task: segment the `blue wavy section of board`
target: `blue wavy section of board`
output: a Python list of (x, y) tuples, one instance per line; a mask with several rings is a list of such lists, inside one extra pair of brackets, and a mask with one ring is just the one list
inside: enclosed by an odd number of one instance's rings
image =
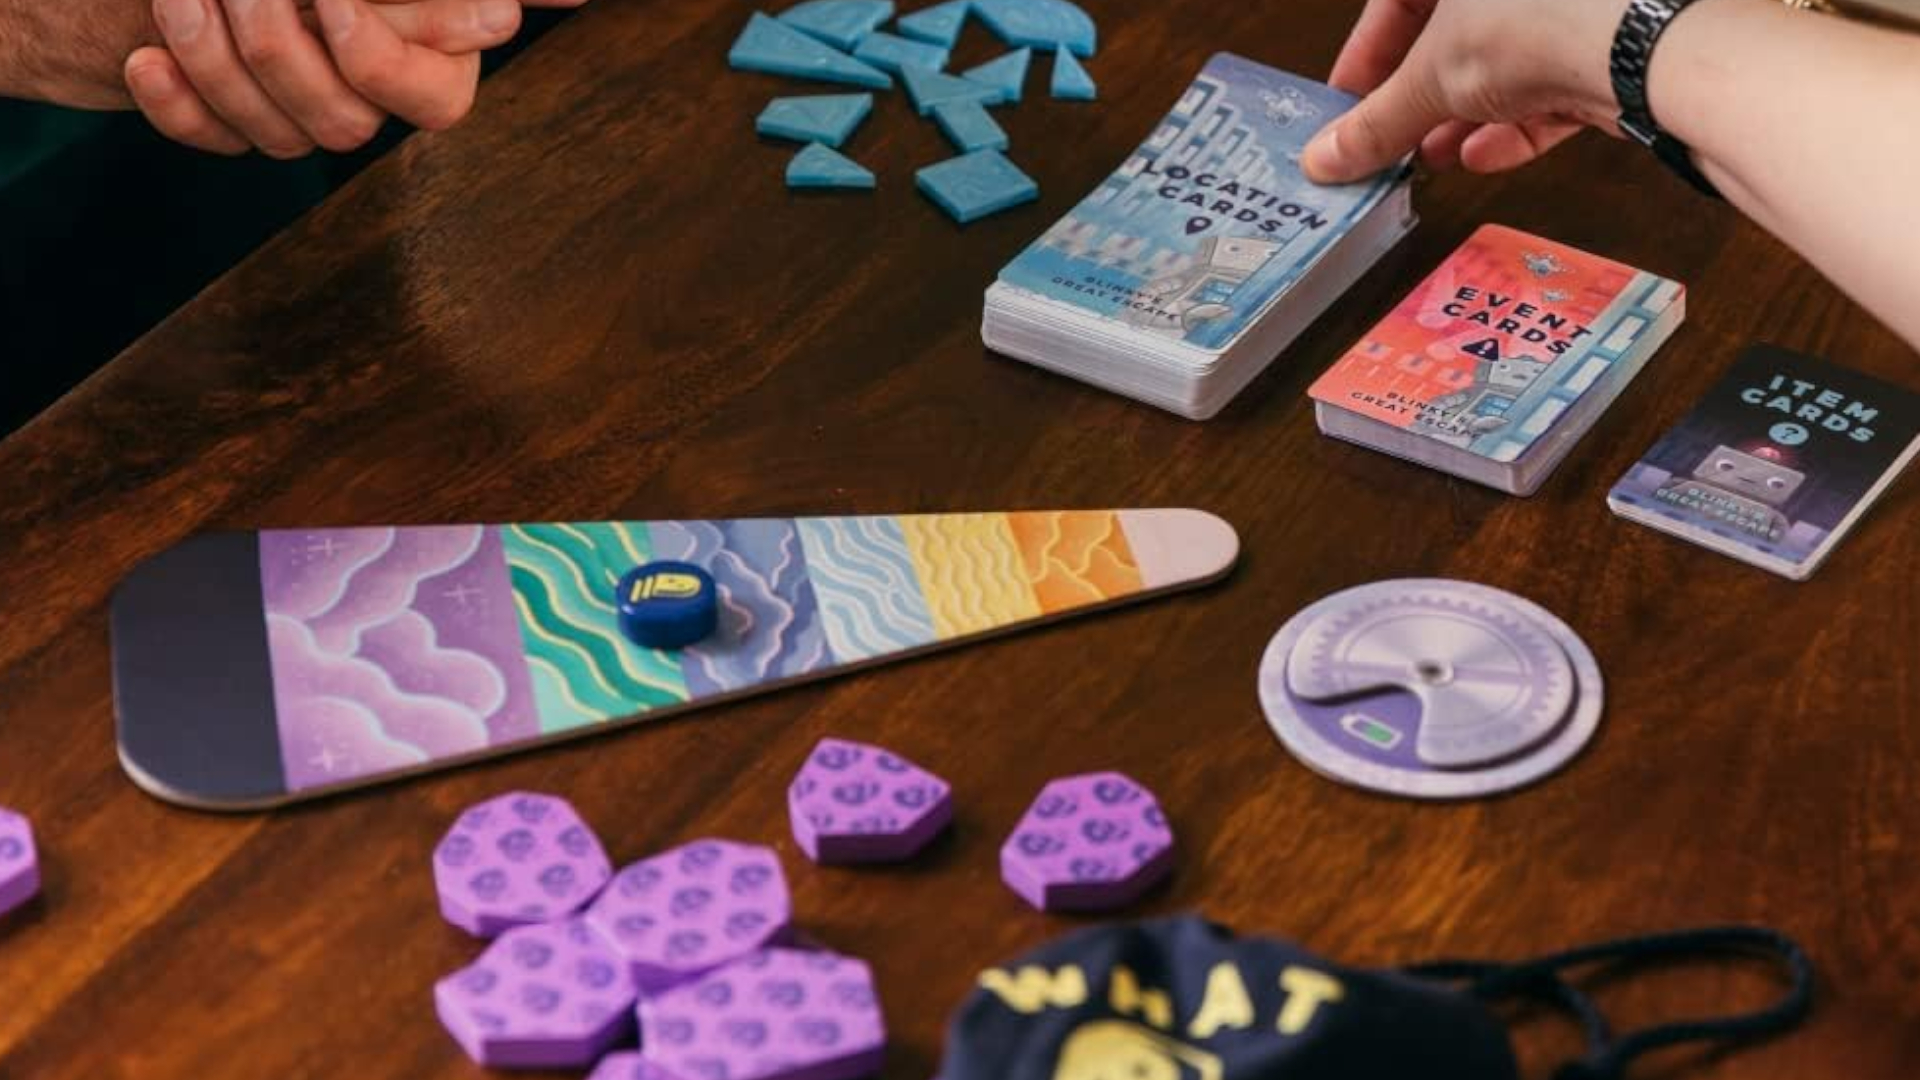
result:
[(768, 519), (712, 522), (654, 522), (648, 528), (654, 558), (689, 562), (705, 567), (716, 578), (722, 601), (719, 628), (713, 637), (681, 651), (679, 657), (686, 686), (695, 697), (730, 692), (823, 669), (835, 663), (821, 621), (800, 538), (793, 521)]
[(800, 519), (797, 523), (805, 552), (808, 572), (819, 601), (825, 633), (835, 656), (842, 662), (854, 662), (930, 644), (938, 639), (903, 532), (897, 521), (889, 517)]
[(612, 595), (621, 573), (652, 558), (645, 525), (597, 523), (523, 525), (502, 529), (514, 596), (543, 731), (555, 731), (621, 717), (687, 701), (690, 687), (675, 656), (635, 646), (620, 633)]

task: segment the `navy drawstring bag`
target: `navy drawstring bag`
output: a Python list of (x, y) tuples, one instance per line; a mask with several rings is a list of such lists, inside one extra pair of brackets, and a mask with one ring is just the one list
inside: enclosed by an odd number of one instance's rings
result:
[[(940, 1080), (1520, 1080), (1508, 1032), (1489, 1007), (1500, 1000), (1526, 998), (1563, 1009), (1579, 1022), (1585, 1034), (1586, 1053), (1556, 1073), (1556, 1080), (1620, 1080), (1631, 1060), (1654, 1049), (1685, 1043), (1748, 1041), (1796, 1027), (1811, 1006), (1813, 969), (1802, 949), (1786, 936), (1760, 928), (1723, 927), (1617, 941), (1517, 964), (1451, 960), (1394, 971), (1343, 969), (1281, 940), (1244, 937), (1195, 917), (1179, 917), (1092, 929), (1052, 942), (1012, 964), (989, 970), (953, 1018)], [(1617, 1036), (1592, 1001), (1563, 977), (1569, 969), (1598, 964), (1629, 964), (1728, 954), (1768, 956), (1787, 974), (1788, 990), (1775, 1005), (1752, 1014), (1679, 1023)]]

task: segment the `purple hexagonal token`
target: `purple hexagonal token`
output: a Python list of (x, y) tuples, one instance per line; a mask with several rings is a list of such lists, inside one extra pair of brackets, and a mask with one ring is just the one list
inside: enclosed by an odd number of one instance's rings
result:
[(877, 1074), (885, 1054), (886, 1032), (871, 972), (865, 962), (831, 953), (775, 948), (761, 951), (656, 998), (642, 1000), (637, 1011), (645, 1038), (644, 1055), (686, 1080), (853, 1080)]
[(1002, 877), (1015, 892), (1041, 911), (1085, 911), (1114, 909), (1132, 903), (1171, 872), (1174, 836), (1154, 795), (1122, 773), (1105, 772), (1051, 781), (1042, 791), (1001, 850)]
[(561, 921), (513, 928), (497, 938), (473, 964), (441, 980), (435, 987), (436, 1009), (445, 1027), (477, 1063), (490, 1067), (523, 1068), (585, 1068), (631, 1032), (634, 986), (619, 957), (577, 917)]
[(0, 916), (24, 904), (38, 893), (40, 885), (36, 848), (30, 823), (23, 815), (0, 807)]
[(798, 844), (813, 861), (826, 864), (896, 861), (912, 857), (951, 823), (953, 811), (950, 784), (915, 764), (882, 748), (828, 737), (816, 746), (789, 788), (789, 806), (792, 829)]
[(710, 839), (696, 841), (622, 869), (584, 917), (625, 959), (642, 996), (657, 994), (785, 938), (791, 926), (791, 906), (785, 877), (774, 851), (760, 846)]
[(473, 806), (462, 814), (434, 851), (434, 872), (442, 913), (449, 922), (479, 937), (493, 937), (512, 927), (567, 918), (599, 893), (611, 875), (611, 864), (598, 838), (566, 800), (546, 794), (512, 792)]
[(608, 1055), (597, 1065), (586, 1080), (682, 1080), (662, 1066), (646, 1058), (641, 1052), (623, 1051)]

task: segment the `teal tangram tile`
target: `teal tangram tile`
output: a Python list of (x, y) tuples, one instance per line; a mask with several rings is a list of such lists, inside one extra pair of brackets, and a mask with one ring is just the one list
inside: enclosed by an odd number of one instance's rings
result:
[(956, 148), (964, 153), (985, 149), (1004, 150), (1010, 145), (1006, 133), (987, 112), (981, 102), (968, 100), (944, 103), (935, 107), (933, 113), (935, 120)]
[(840, 147), (870, 114), (874, 105), (873, 95), (862, 93), (817, 95), (778, 98), (769, 103), (756, 120), (756, 131), (762, 134), (803, 142), (817, 142), (832, 147)]
[(1022, 99), (1024, 86), (1031, 62), (1032, 52), (1031, 48), (1021, 48), (964, 72), (964, 78), (992, 87), (998, 91), (998, 97), (994, 103), (1019, 103)]
[(922, 169), (915, 175), (919, 189), (958, 221), (964, 223), (1037, 199), (1040, 192), (1037, 185), (998, 150), (982, 150), (955, 158)]
[(857, 47), (860, 41), (892, 17), (895, 5), (889, 0), (808, 0), (783, 12), (779, 17), (780, 21), (809, 34), (836, 48), (849, 51)]
[(1058, 100), (1091, 101), (1097, 98), (1097, 89), (1093, 79), (1071, 52), (1062, 49), (1055, 54), (1051, 88), (1052, 96)]
[(971, 7), (971, 0), (951, 0), (902, 16), (897, 23), (897, 28), (901, 34), (912, 39), (951, 48), (955, 45), (962, 32)]
[(786, 175), (786, 183), (790, 188), (805, 189), (873, 189), (877, 180), (872, 172), (833, 149), (814, 143), (803, 148), (789, 164)]
[(877, 89), (891, 88), (892, 81), (889, 75), (757, 11), (729, 51), (729, 63), (733, 68), (808, 79), (844, 83)]

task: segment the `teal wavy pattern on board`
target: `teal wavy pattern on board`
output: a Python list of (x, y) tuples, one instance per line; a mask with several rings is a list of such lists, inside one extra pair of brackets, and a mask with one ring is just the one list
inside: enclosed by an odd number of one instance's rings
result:
[(931, 644), (937, 636), (902, 529), (890, 516), (861, 518), (801, 519), (797, 522), (829, 646), (841, 662), (856, 662)]
[(621, 573), (652, 558), (649, 534), (643, 524), (579, 523), (510, 526), (502, 530), (525, 650), (532, 675), (542, 731), (552, 732), (636, 714), (689, 700), (688, 688), (676, 659), (665, 653), (636, 647), (620, 633), (612, 595)]

